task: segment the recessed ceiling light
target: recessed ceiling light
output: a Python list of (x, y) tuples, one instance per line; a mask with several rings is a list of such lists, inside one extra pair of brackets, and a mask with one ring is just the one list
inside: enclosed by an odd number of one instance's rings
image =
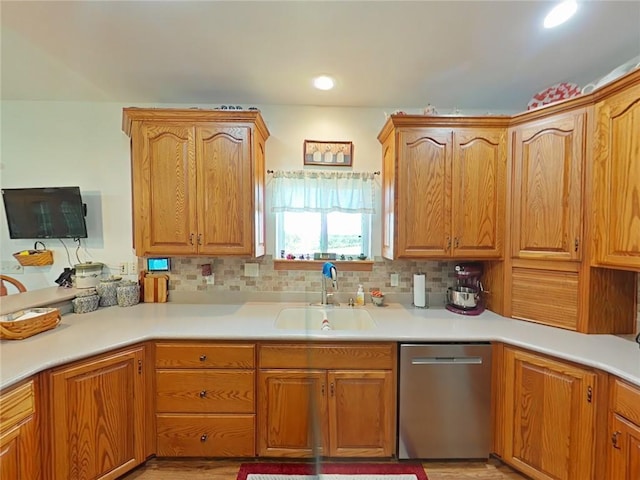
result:
[(335, 83), (333, 78), (326, 75), (322, 75), (317, 77), (313, 79), (313, 84), (317, 89), (324, 90), (330, 90), (334, 87)]
[(547, 15), (544, 20), (544, 28), (552, 28), (561, 24), (568, 20), (575, 13), (577, 9), (577, 4), (575, 0), (566, 0), (554, 7)]

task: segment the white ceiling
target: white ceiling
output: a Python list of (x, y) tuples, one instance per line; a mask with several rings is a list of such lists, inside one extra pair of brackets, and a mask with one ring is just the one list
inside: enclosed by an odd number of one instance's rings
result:
[[(247, 106), (254, 104), (355, 106), (364, 107), (419, 107), (431, 103), (437, 107), (495, 111), (521, 111), (535, 92), (562, 81), (576, 82), (581, 86), (598, 79), (640, 53), (640, 1), (579, 1), (579, 11), (566, 25), (546, 31), (541, 22), (553, 3), (545, 1), (366, 1), (362, 2), (292, 1), (15, 1), (1, 0), (1, 92), (3, 100), (61, 100), (199, 104), (222, 103)], [(312, 89), (311, 76), (325, 72), (337, 77), (337, 87), (329, 93)]]

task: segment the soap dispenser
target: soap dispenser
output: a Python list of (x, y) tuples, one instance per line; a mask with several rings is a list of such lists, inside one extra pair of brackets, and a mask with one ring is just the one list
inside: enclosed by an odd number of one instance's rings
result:
[(363, 306), (365, 302), (363, 286), (360, 284), (357, 291), (356, 296), (356, 303), (355, 301), (356, 306)]

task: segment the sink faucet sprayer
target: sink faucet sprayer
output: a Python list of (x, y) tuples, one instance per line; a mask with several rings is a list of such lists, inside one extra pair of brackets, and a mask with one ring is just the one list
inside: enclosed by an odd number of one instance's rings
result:
[(338, 286), (337, 279), (337, 270), (334, 264), (330, 262), (326, 262), (323, 266), (322, 271), (322, 280), (321, 305), (328, 305), (328, 296), (333, 294), (327, 294), (327, 289), (326, 280), (331, 278), (333, 289), (337, 290)]

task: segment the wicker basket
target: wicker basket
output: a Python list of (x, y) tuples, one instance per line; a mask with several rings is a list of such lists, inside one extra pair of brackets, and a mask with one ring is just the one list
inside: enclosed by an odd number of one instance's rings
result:
[(20, 252), (12, 254), (13, 256), (22, 266), (44, 266), (53, 264), (53, 252), (50, 250), (29, 250), (29, 255), (21, 255)]
[[(35, 308), (21, 311), (6, 315), (0, 316), (0, 339), (9, 340), (20, 340), (57, 327), (61, 320), (60, 311), (56, 308)], [(28, 313), (38, 314), (22, 320), (17, 319)]]

